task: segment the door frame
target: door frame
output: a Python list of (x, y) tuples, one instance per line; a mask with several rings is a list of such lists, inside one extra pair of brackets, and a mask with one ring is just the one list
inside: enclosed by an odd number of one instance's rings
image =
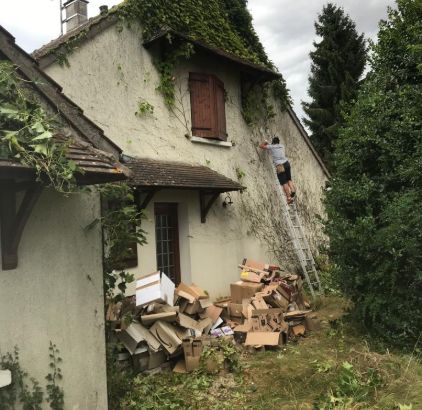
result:
[[(175, 270), (174, 274), (175, 278), (175, 283), (176, 287), (181, 281), (180, 256), (179, 230), (178, 209), (178, 203), (166, 202), (155, 202), (154, 205), (154, 222), (155, 236), (156, 234), (156, 215), (170, 215), (171, 219), (174, 221), (175, 237), (173, 238), (174, 242), (174, 264)], [(157, 268), (158, 270), (157, 251), (157, 246), (156, 247), (156, 258)], [(155, 244), (157, 245), (157, 237), (155, 237)]]

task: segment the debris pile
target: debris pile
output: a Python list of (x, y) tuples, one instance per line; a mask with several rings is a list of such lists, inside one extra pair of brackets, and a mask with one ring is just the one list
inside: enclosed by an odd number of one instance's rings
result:
[[(302, 293), (302, 280), (298, 275), (282, 272), (279, 267), (260, 263), (245, 259), (241, 265), (240, 280), (230, 285), (230, 297), (219, 300), (213, 303), (206, 292), (194, 284), (188, 285), (181, 283), (176, 288), (174, 284), (164, 273), (157, 272), (138, 278), (136, 285), (136, 300), (127, 300), (115, 305), (110, 305), (107, 314), (107, 319), (114, 324), (115, 334), (125, 349), (119, 354), (119, 359), (127, 364), (131, 362), (137, 372), (154, 372), (177, 361), (173, 370), (177, 372), (191, 371), (199, 367), (201, 355), (205, 346), (212, 346), (218, 343), (219, 338), (230, 338), (239, 344), (255, 347), (284, 345), (291, 338), (303, 336), (306, 332), (315, 328), (316, 324), (310, 316), (311, 310)], [(123, 318), (130, 312), (131, 321), (128, 325)], [(185, 359), (176, 361), (183, 355)]]

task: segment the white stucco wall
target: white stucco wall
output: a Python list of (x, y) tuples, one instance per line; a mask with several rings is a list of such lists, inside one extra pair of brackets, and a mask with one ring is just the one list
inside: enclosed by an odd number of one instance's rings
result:
[(25, 228), (19, 248), (18, 269), (6, 271), (0, 270), (0, 350), (2, 354), (13, 351), (15, 346), (19, 347), (20, 363), (30, 377), (36, 378), (45, 391), (46, 376), (49, 372), (49, 342), (53, 342), (60, 351), (63, 379), (59, 383), (64, 390), (65, 409), (78, 410), (107, 409), (104, 324), (101, 233), (98, 228), (85, 232), (83, 228), (100, 215), (100, 205), (98, 195), (90, 194), (76, 194), (66, 197), (52, 191), (45, 191), (37, 203)]
[[(133, 26), (120, 32), (114, 27), (109, 28), (79, 46), (69, 57), (70, 68), (54, 64), (46, 68), (47, 73), (62, 85), (65, 93), (83, 108), (86, 114), (104, 129), (106, 135), (120, 146), (128, 155), (186, 162), (205, 165), (237, 181), (237, 169), (246, 175), (239, 181), (248, 188), (244, 194), (232, 193), (233, 206), (225, 210), (221, 205), (223, 198), (217, 201), (211, 210), (206, 224), (200, 224), (198, 193), (162, 192), (154, 198), (148, 209), (151, 220), (144, 225), (149, 233), (149, 244), (139, 250), (140, 264), (135, 273), (148, 273), (156, 268), (152, 210), (154, 201), (180, 202), (187, 213), (189, 236), (181, 232), (182, 280), (192, 280), (209, 291), (213, 297), (229, 293), (228, 283), (238, 278), (237, 265), (244, 256), (281, 264), (293, 269), (296, 262), (281, 214), (281, 208), (274, 191), (275, 183), (267, 153), (258, 149), (257, 145), (265, 136), (247, 126), (241, 114), (241, 98), (240, 75), (232, 65), (212, 57), (203, 58), (196, 56), (178, 67), (176, 77), (177, 112), (173, 115), (165, 106), (161, 94), (155, 90), (160, 79), (152, 62), (153, 55), (142, 47), (140, 29)], [(307, 233), (315, 251), (322, 236), (316, 216), (323, 214), (321, 195), (326, 176), (289, 115), (279, 111), (270, 126), (270, 132), (279, 134), (284, 141), (292, 166), (293, 177), (298, 187), (298, 204), (306, 226)], [(190, 130), (190, 101), (188, 89), (188, 71), (216, 74), (223, 82), (227, 92), (226, 115), (229, 140), (236, 144), (229, 148), (212, 146), (193, 142), (184, 135)], [(145, 101), (155, 106), (153, 115), (135, 116), (138, 101)]]

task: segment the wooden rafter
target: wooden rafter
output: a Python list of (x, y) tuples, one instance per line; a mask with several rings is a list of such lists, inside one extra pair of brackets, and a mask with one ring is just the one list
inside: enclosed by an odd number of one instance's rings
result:
[(217, 199), (220, 194), (219, 190), (218, 192), (207, 193), (203, 191), (199, 191), (200, 206), (201, 218), (201, 223), (205, 223), (207, 215), (212, 206)]
[(38, 184), (31, 184), (26, 190), (18, 210), (17, 207), (16, 192), (22, 189), (22, 185), (18, 187), (15, 183), (9, 183), (0, 185), (1, 196), (0, 194), (0, 207), (1, 237), (2, 269), (7, 270), (16, 269), (18, 264), (18, 248), (25, 227), (35, 205), (42, 192), (42, 186)]
[(147, 191), (146, 195), (142, 200), (141, 194), (143, 193), (137, 189), (136, 189), (134, 194), (135, 198), (135, 202), (139, 211), (145, 210), (148, 205), (151, 201), (154, 196), (158, 191), (158, 189)]

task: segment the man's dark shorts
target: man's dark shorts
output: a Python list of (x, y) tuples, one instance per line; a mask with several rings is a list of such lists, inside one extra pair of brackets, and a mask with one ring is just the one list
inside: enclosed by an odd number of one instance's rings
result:
[(288, 161), (283, 164), (285, 171), (277, 174), (278, 179), (281, 185), (283, 185), (287, 183), (291, 180), (291, 169), (290, 164)]

